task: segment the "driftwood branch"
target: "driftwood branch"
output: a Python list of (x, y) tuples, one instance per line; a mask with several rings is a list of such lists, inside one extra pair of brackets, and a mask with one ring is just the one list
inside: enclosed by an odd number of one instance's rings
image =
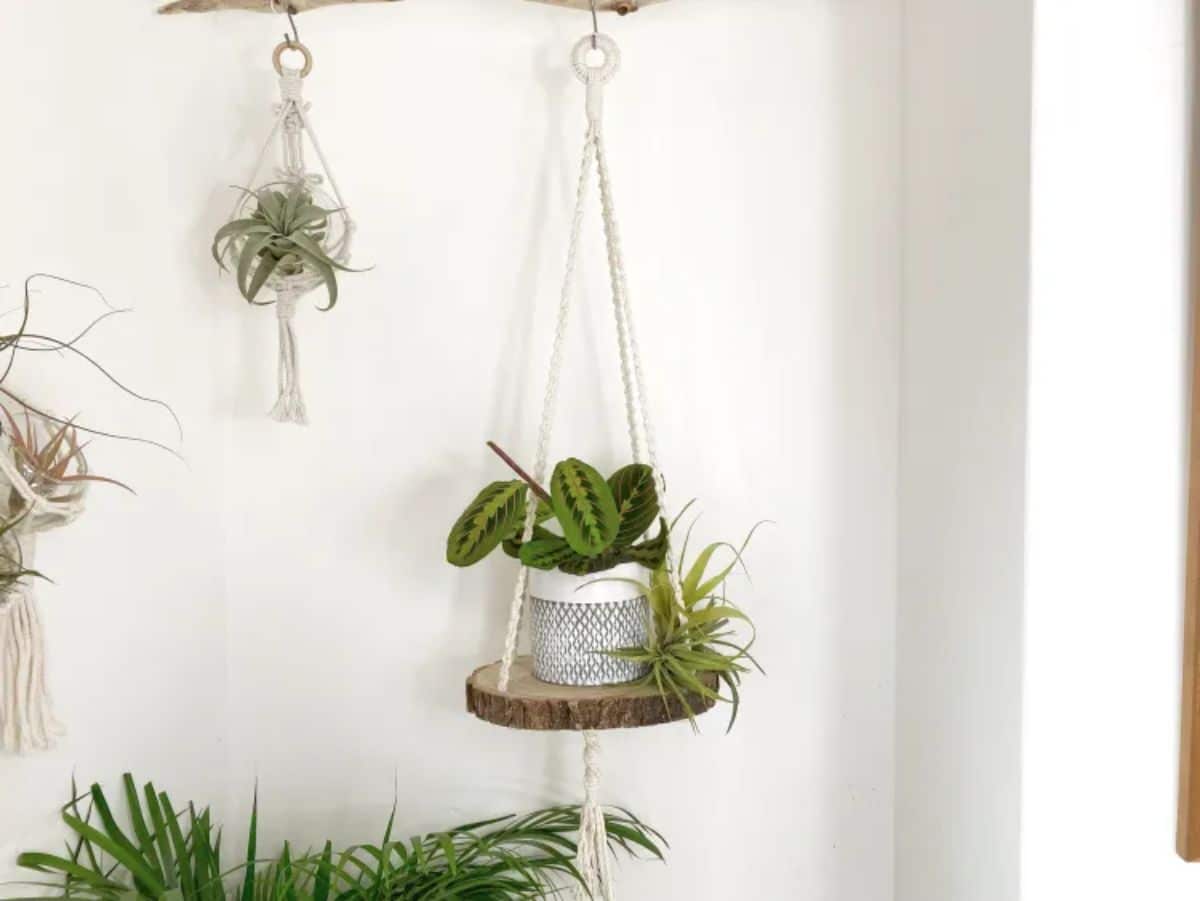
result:
[(239, 10), (278, 14), (289, 9), (295, 14), (335, 5), (388, 2), (398, 2), (398, 0), (277, 0), (273, 6), (270, 0), (175, 0), (160, 7), (158, 13), (163, 14), (198, 12), (208, 12), (220, 10)]
[[(599, 12), (616, 12), (622, 16), (637, 11), (642, 7), (664, 2), (664, 0), (597, 0), (596, 7)], [(532, 0), (538, 2), (575, 10), (590, 11), (591, 7), (591, 0)]]
[[(160, 7), (159, 13), (168, 14), (225, 10), (239, 10), (278, 14), (289, 7), (294, 14), (336, 5), (389, 2), (398, 2), (398, 0), (276, 0), (273, 6), (271, 0), (175, 0)], [(597, 0), (597, 10), (604, 12), (612, 11), (624, 15), (649, 5), (665, 1), (663, 0)], [(533, 0), (533, 1), (581, 11), (590, 11), (590, 0)]]

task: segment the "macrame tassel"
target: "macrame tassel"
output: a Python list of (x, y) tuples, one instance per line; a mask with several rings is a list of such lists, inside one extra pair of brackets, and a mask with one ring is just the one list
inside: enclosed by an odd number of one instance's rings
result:
[(278, 294), (276, 309), (279, 337), (279, 353), (278, 376), (279, 396), (270, 414), (275, 421), (308, 425), (306, 408), (301, 391), (299, 379), (299, 356), (296, 336), (293, 324), (298, 295), (282, 288)]
[[(65, 731), (54, 715), (46, 678), (44, 634), (33, 590), (28, 584), (13, 587), (0, 601), (0, 747), (9, 752), (24, 752), (49, 749)], [(31, 535), (22, 536), (25, 566), (29, 566)]]
[(599, 801), (600, 773), (599, 761), (600, 747), (598, 735), (592, 731), (584, 731), (585, 799), (581, 812), (580, 829), (576, 866), (583, 880), (583, 885), (576, 890), (577, 901), (612, 901), (613, 893), (605, 818), (603, 808)]

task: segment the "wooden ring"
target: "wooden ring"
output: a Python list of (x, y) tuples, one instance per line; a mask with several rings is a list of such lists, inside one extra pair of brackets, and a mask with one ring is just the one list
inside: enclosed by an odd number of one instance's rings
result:
[(276, 47), (273, 53), (273, 64), (276, 71), (281, 77), (284, 73), (282, 62), (282, 54), (288, 50), (294, 50), (302, 54), (304, 61), (303, 68), (298, 72), (301, 78), (307, 77), (311, 73), (313, 66), (313, 59), (311, 51), (301, 42), (289, 40), (285, 40)]

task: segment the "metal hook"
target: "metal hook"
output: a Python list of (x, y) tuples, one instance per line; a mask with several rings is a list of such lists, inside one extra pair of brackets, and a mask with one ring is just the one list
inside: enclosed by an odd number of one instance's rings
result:
[(597, 42), (598, 30), (598, 20), (596, 0), (591, 0), (590, 5), (593, 25), (592, 42), (592, 49), (594, 50), (598, 49)]
[(288, 36), (285, 32), (284, 39), (290, 46), (300, 44), (300, 40), (296, 23), (294, 18), (295, 10), (293, 5), (289, 3), (285, 10), (292, 32), (292, 36)]

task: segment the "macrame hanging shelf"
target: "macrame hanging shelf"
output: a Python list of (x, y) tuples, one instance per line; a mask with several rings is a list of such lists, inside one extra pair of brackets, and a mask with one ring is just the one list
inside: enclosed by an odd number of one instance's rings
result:
[[(577, 898), (612, 901), (614, 894), (603, 809), (600, 799), (599, 730), (653, 726), (687, 718), (687, 707), (676, 699), (666, 701), (654, 688), (636, 683), (595, 687), (573, 687), (551, 684), (536, 678), (530, 657), (517, 655), (518, 631), (529, 596), (529, 569), (521, 565), (511, 601), (502, 660), (472, 672), (465, 685), (468, 711), (486, 722), (516, 729), (580, 731), (584, 739), (584, 791), (577, 868), (583, 880)], [(603, 131), (603, 93), (620, 66), (620, 52), (609, 36), (595, 33), (585, 36), (574, 48), (571, 65), (586, 88), (587, 130), (568, 244), (567, 258), (540, 426), (533, 483), (543, 483), (547, 474), (560, 375), (564, 362), (581, 232), (594, 170), (597, 176), (615, 318), (628, 429), (634, 462), (647, 464), (657, 482), (661, 515), (670, 521), (649, 412), (641, 356), (630, 300)], [(522, 544), (532, 539), (539, 505), (529, 503), (525, 516)], [(669, 548), (665, 563), (676, 598), (682, 597), (679, 579)], [(693, 694), (686, 699), (693, 712), (701, 713), (713, 706), (710, 701)], [(588, 56), (593, 53), (603, 55), (603, 63), (592, 66)], [(716, 677), (708, 673), (708, 686), (716, 690)]]

